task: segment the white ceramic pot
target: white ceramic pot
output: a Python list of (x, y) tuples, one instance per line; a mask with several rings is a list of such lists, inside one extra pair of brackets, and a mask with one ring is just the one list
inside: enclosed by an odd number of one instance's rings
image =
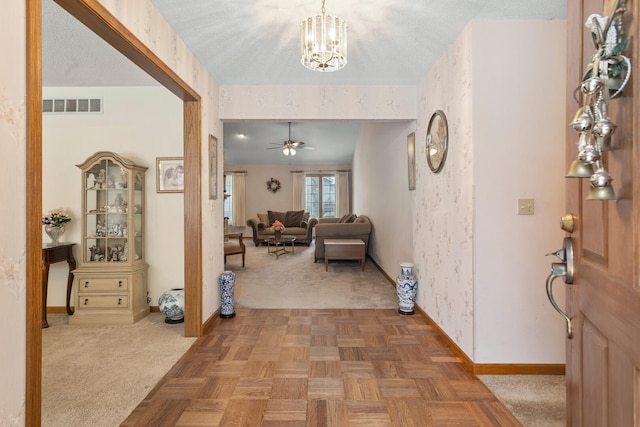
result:
[(163, 293), (158, 300), (158, 304), (161, 312), (166, 316), (165, 321), (167, 323), (180, 323), (184, 321), (184, 288), (175, 288)]

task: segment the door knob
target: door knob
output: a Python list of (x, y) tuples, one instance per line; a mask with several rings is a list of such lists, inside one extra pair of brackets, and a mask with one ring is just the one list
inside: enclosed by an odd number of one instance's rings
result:
[(548, 298), (554, 309), (566, 320), (567, 336), (570, 340), (572, 337), (572, 324), (571, 320), (563, 310), (559, 307), (554, 298), (552, 286), (555, 279), (561, 277), (566, 284), (573, 284), (574, 271), (573, 270), (573, 247), (571, 237), (566, 237), (563, 241), (563, 248), (546, 255), (554, 255), (559, 258), (562, 262), (554, 262), (551, 266), (551, 273), (548, 277), (546, 283), (546, 289)]
[(563, 216), (562, 215), (561, 222), (561, 229), (569, 233), (573, 233), (575, 226), (576, 216), (570, 213)]

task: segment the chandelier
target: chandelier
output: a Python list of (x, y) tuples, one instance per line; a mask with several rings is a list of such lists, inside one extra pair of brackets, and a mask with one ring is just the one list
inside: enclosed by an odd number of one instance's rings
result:
[(315, 71), (326, 72), (331, 72), (336, 71), (344, 67), (347, 63), (347, 25), (341, 18), (331, 15), (325, 13), (325, 0), (322, 0), (322, 15), (311, 16), (302, 21), (301, 26), (301, 64), (308, 69)]

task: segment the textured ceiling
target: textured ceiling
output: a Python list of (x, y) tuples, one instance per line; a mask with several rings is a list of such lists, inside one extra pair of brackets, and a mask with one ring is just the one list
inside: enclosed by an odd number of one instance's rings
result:
[(300, 63), (300, 22), (308, 16), (320, 13), (322, 2), (318, 0), (150, 0), (209, 71), (216, 81), (222, 85), (281, 84), (373, 84), (416, 85), (466, 25), (473, 19), (554, 19), (566, 17), (565, 0), (327, 0), (325, 4), (327, 13), (339, 16), (348, 23), (348, 64), (344, 69), (330, 73), (320, 73), (307, 70)]
[[(348, 24), (348, 64), (344, 69), (330, 73), (320, 73), (307, 70), (299, 62), (299, 25), (303, 18), (320, 13), (321, 0), (150, 0), (220, 85), (416, 85), (469, 22), (474, 19), (565, 19), (565, 0), (327, 0), (325, 4), (327, 13), (341, 16)], [(155, 81), (66, 13), (51, 0), (43, 0), (43, 86), (137, 86), (158, 85)], [(265, 150), (270, 143), (281, 143), (289, 136), (286, 122), (261, 122), (224, 123), (225, 162), (234, 163), (350, 163), (355, 139), (359, 131), (359, 124), (351, 122), (307, 122), (292, 124), (292, 139), (305, 141), (316, 150), (302, 150), (293, 158), (283, 156), (280, 150)], [(237, 133), (248, 135), (244, 140), (238, 140)]]

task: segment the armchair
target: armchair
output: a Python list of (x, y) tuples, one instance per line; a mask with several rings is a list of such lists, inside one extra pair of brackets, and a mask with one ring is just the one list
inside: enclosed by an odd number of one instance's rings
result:
[(228, 233), (224, 235), (225, 239), (224, 246), (224, 261), (226, 265), (227, 260), (227, 256), (239, 254), (243, 255), (242, 256), (242, 267), (245, 268), (245, 246), (243, 240), (243, 233)]

